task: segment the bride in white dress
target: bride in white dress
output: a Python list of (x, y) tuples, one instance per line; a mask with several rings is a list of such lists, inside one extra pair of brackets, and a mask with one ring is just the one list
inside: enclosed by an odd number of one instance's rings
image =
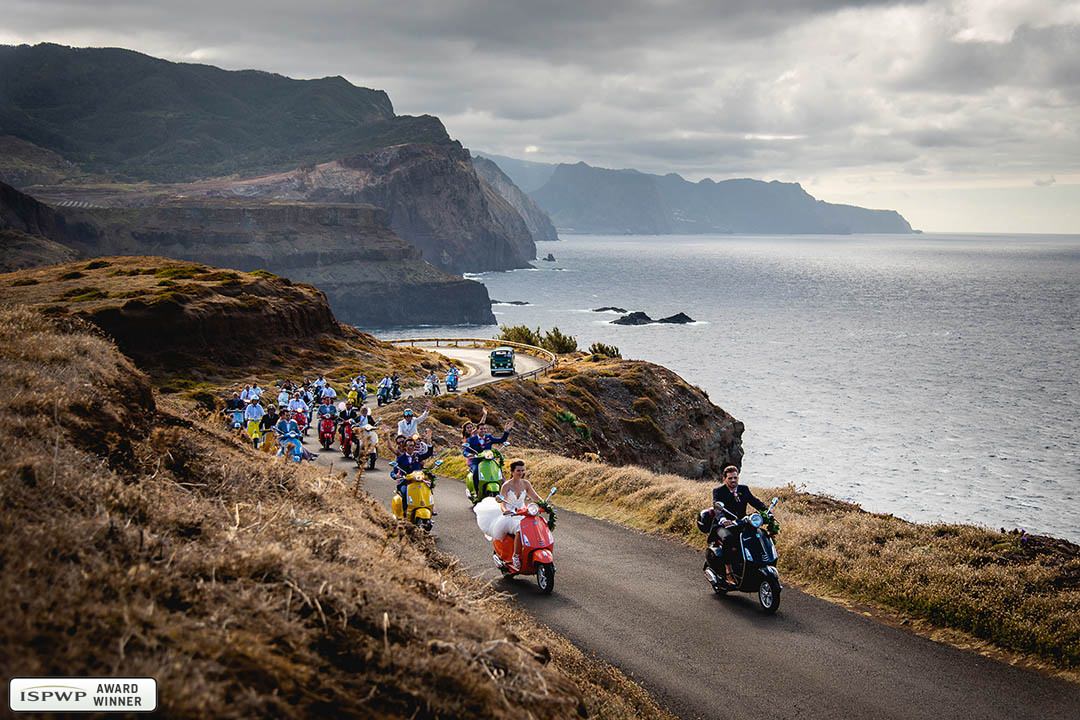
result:
[(478, 526), (489, 541), (502, 539), (511, 534), (515, 535), (515, 545), (513, 563), (514, 567), (519, 567), (521, 547), (518, 532), (523, 516), (510, 513), (524, 507), (530, 502), (540, 503), (542, 500), (525, 477), (525, 461), (515, 460), (510, 463), (510, 478), (502, 485), (501, 492), (502, 503), (491, 497), (485, 498), (473, 508)]
[(513, 512), (525, 506), (525, 500), (527, 493), (523, 490), (519, 495), (505, 488), (508, 483), (504, 483), (502, 494), (505, 502), (501, 503), (495, 498), (490, 496), (485, 498), (473, 508), (478, 525), (489, 541), (502, 539), (507, 536), (518, 532), (522, 516), (514, 514), (508, 515), (503, 513)]

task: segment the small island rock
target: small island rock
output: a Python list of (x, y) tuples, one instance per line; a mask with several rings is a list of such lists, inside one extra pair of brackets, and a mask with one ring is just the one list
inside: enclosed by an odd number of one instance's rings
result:
[(612, 321), (612, 324), (625, 325), (644, 325), (654, 323), (653, 319), (644, 312), (637, 311), (623, 316), (617, 319)]
[(593, 309), (593, 312), (615, 312), (621, 314), (626, 314), (628, 311), (624, 308), (617, 307), (613, 306), (607, 306), (599, 308)]
[(656, 323), (677, 324), (686, 324), (695, 323), (694, 319), (684, 313), (680, 312), (674, 315), (657, 320)]

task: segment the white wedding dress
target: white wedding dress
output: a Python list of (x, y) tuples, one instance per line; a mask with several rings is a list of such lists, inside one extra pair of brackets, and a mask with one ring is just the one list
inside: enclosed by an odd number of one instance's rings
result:
[[(518, 532), (522, 517), (518, 515), (504, 515), (502, 507), (494, 497), (486, 497), (473, 508), (478, 526), (485, 535), (489, 541), (498, 540)], [(505, 503), (508, 509), (515, 510), (522, 508), (526, 505), (526, 491), (522, 490), (521, 495), (515, 495), (512, 491), (508, 491), (505, 496)]]

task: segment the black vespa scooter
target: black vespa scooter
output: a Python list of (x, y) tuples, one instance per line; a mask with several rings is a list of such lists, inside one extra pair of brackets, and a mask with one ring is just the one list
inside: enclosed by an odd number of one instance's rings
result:
[[(706, 559), (703, 569), (707, 579), (716, 594), (725, 594), (730, 591), (757, 593), (761, 609), (771, 615), (779, 609), (782, 588), (776, 568), (777, 554), (771, 536), (780, 529), (771, 512), (780, 499), (773, 497), (767, 510), (753, 513), (741, 519), (736, 517), (720, 501), (714, 504), (713, 512), (703, 511), (699, 517), (699, 529), (710, 534), (710, 544), (706, 551)], [(717, 539), (714, 543), (714, 534), (720, 521), (725, 515), (736, 522), (724, 529), (737, 536), (729, 542), (729, 555), (725, 559), (723, 546)], [(735, 583), (727, 582), (726, 564), (730, 564)], [(711, 514), (711, 524), (705, 519)]]

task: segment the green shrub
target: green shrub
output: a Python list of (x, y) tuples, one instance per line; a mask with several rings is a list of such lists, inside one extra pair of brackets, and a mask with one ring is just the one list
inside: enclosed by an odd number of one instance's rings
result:
[(562, 354), (571, 353), (577, 351), (578, 347), (576, 338), (565, 334), (560, 331), (558, 327), (554, 327), (545, 334), (540, 345), (551, 352), (558, 354)]
[(555, 418), (560, 422), (569, 424), (579, 436), (582, 440), (587, 441), (591, 439), (591, 430), (588, 425), (580, 421), (574, 413), (567, 410), (563, 410), (555, 414)]
[(94, 260), (87, 264), (85, 267), (86, 270), (93, 270), (108, 267), (112, 264), (108, 262), (103, 260)]
[(107, 298), (109, 293), (98, 288), (90, 287), (80, 287), (67, 292), (62, 296), (72, 302), (83, 302)]
[(172, 266), (159, 269), (154, 274), (156, 277), (170, 279), (193, 279), (198, 275), (203, 273), (203, 268), (192, 265), (184, 266)]
[(621, 353), (618, 347), (597, 342), (594, 342), (589, 348), (590, 354), (614, 358), (622, 358)]
[(84, 273), (77, 271), (71, 271), (61, 275), (59, 279), (62, 280), (78, 279), (84, 277), (85, 277)]
[(516, 326), (500, 326), (500, 331), (495, 339), (500, 341), (513, 342), (541, 347), (542, 339), (539, 328), (533, 330), (524, 325), (518, 325)]
[(31, 278), (22, 278), (14, 281), (10, 284), (14, 287), (25, 286), (29, 286), (39, 284), (38, 280)]

